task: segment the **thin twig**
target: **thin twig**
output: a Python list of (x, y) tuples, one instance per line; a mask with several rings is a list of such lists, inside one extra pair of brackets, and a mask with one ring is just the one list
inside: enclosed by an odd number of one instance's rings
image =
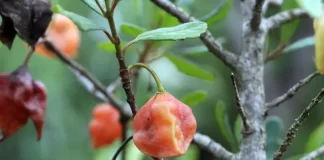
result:
[(35, 48), (35, 47), (32, 46), (28, 52), (27, 55), (24, 60), (23, 65), (23, 66), (27, 66), (34, 52)]
[(253, 12), (253, 16), (250, 22), (250, 26), (252, 30), (253, 31), (257, 31), (259, 28), (261, 22), (262, 16), (261, 17), (262, 13), (262, 9), (264, 1), (265, 0), (256, 0), (255, 7), (254, 5)]
[(113, 14), (109, 11), (107, 11), (106, 16), (107, 19), (111, 30), (113, 40), (112, 43), (114, 44), (116, 51), (116, 57), (118, 61), (119, 65), (119, 75), (121, 79), (121, 82), (125, 91), (127, 97), (127, 101), (129, 104), (131, 108), (133, 115), (134, 116), (135, 116), (138, 109), (136, 105), (135, 98), (135, 97), (132, 91), (129, 73), (125, 62), (123, 53), (121, 48), (120, 41), (119, 37), (118, 37), (116, 28)]
[(311, 110), (321, 101), (324, 96), (324, 88), (322, 88), (318, 95), (315, 97), (307, 107), (295, 121), (291, 127), (289, 129), (286, 135), (285, 139), (282, 143), (278, 150), (274, 155), (274, 160), (280, 160), (280, 159), (283, 154), (291, 144), (292, 140), (296, 137), (296, 132), (297, 134), (298, 129), (302, 123), (309, 115)]
[(287, 45), (287, 43), (283, 42), (281, 42), (277, 47), (277, 48), (270, 53), (266, 55), (268, 56), (265, 57), (265, 62), (263, 63), (266, 63), (272, 60), (276, 59), (282, 55), (282, 51), (284, 50)]
[[(212, 34), (207, 30), (205, 33), (201, 34), (200, 38), (202, 42), (203, 42), (210, 52), (220, 59), (225, 65), (232, 69), (235, 69), (235, 65), (237, 61), (238, 57), (233, 53), (223, 48), (220, 44), (216, 43), (216, 40)], [(196, 19), (192, 17), (181, 9), (168, 0), (151, 0), (154, 4), (161, 8), (170, 14), (175, 17), (182, 23), (194, 21), (198, 21)]]
[(114, 106), (121, 112), (119, 113), (125, 114), (124, 116), (128, 116), (129, 118), (129, 115), (126, 115), (127, 112), (123, 109), (123, 104), (122, 104), (110, 93), (106, 92), (105, 88), (102, 83), (98, 81), (95, 77), (79, 64), (76, 62), (72, 60), (59, 51), (52, 43), (46, 40), (44, 40), (43, 43), (46, 48), (51, 51), (63, 62), (67, 65), (69, 66), (80, 73), (82, 75), (89, 80), (96, 90), (100, 91), (100, 93), (102, 93), (112, 104)]
[(216, 157), (220, 159), (229, 160), (234, 158), (234, 154), (225, 149), (225, 148), (218, 143), (214, 141), (209, 137), (205, 135), (199, 134), (201, 133), (196, 133), (194, 137), (194, 138), (193, 142), (198, 145), (206, 149)]
[(286, 23), (299, 19), (304, 17), (308, 17), (308, 13), (305, 10), (298, 8), (294, 9), (293, 9), (285, 11), (280, 12), (266, 19), (267, 29), (267, 30), (271, 30), (279, 27)]
[[(122, 135), (121, 140), (122, 142), (126, 142), (127, 144), (127, 121), (125, 121), (121, 120), (122, 128)], [(127, 150), (125, 147), (122, 151), (122, 155), (121, 160), (126, 160)], [(123, 143), (122, 144), (123, 146)], [(117, 156), (116, 157), (117, 159)]]
[(324, 145), (315, 150), (307, 154), (300, 159), (301, 160), (312, 160), (320, 156), (324, 155)]
[(105, 15), (105, 11), (104, 10), (100, 4), (98, 0), (95, 0), (96, 4), (99, 8), (102, 14)]
[(113, 14), (115, 9), (117, 5), (120, 1), (121, 0), (113, 0), (112, 3), (111, 11), (109, 11)]
[(123, 142), (114, 155), (112, 159), (112, 160), (116, 160), (119, 154), (123, 149), (124, 151), (124, 147), (128, 144), (127, 143), (133, 139), (133, 136), (131, 136), (124, 141)]
[(307, 84), (315, 77), (321, 74), (317, 73), (319, 72), (315, 72), (313, 73), (301, 80), (287, 91), (287, 92), (271, 101), (272, 102), (266, 103), (266, 107), (269, 108), (273, 108), (278, 106), (282, 103), (288, 100), (293, 97), (300, 88)]
[(241, 104), (240, 98), (237, 86), (235, 79), (234, 73), (231, 73), (231, 79), (235, 94), (236, 102), (238, 109), (240, 115), (242, 119), (244, 129), (246, 130), (244, 131), (248, 131), (250, 130), (250, 126), (247, 119), (242, 105)]

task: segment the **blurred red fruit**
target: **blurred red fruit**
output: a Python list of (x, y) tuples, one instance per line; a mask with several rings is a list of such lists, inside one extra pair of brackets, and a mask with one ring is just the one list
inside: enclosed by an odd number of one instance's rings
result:
[(94, 108), (92, 116), (93, 116), (91, 121), (89, 124), (89, 131), (91, 136), (92, 142), (92, 146), (96, 149), (109, 145), (122, 136), (122, 127), (120, 123), (120, 114), (117, 109), (116, 109), (112, 106), (109, 104), (99, 104)]
[[(48, 27), (45, 34), (46, 35), (46, 39), (53, 43), (54, 46), (60, 51), (67, 56), (70, 57), (74, 58), (77, 54), (80, 43), (80, 34), (77, 26), (67, 17), (61, 14), (54, 14), (54, 15), (51, 22)], [(38, 43), (35, 47), (35, 52), (41, 55), (43, 55), (49, 57), (55, 57), (55, 54), (46, 48), (42, 43)]]
[(33, 122), (37, 132), (37, 140), (41, 140), (43, 126), (44, 122), (44, 113), (46, 109), (47, 92), (45, 87), (43, 83), (39, 81), (33, 81), (32, 77), (27, 68), (23, 66), (19, 68), (13, 72), (8, 74), (1, 74), (0, 77), (0, 128), (2, 131), (2, 136), (0, 140), (2, 141), (15, 133), (22, 127), (26, 124), (29, 118), (31, 118)]
[(191, 109), (186, 105), (167, 92), (163, 92), (161, 93), (157, 93), (139, 110), (134, 118), (134, 132), (133, 139), (135, 144), (139, 150), (148, 155), (159, 158), (168, 158), (180, 156), (184, 154), (187, 150), (190, 144), (193, 139), (197, 127), (196, 120), (193, 114)]

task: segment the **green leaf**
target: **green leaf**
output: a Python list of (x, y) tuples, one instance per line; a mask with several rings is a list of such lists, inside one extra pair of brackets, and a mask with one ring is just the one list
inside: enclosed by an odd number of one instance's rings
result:
[(181, 40), (189, 38), (194, 38), (198, 37), (203, 33), (205, 32), (207, 28), (207, 24), (203, 22), (195, 21), (197, 22), (191, 22), (185, 23), (172, 27), (164, 28), (160, 28), (158, 29), (145, 32), (137, 36), (133, 41), (134, 42), (142, 40)]
[(323, 0), (297, 0), (297, 2), (301, 8), (305, 9), (309, 14), (311, 16), (314, 18), (322, 17), (320, 16), (323, 14), (322, 7), (322, 3), (321, 1)]
[(199, 157), (199, 147), (198, 147), (194, 145), (190, 145), (188, 149), (184, 155), (176, 158), (176, 160), (197, 160)]
[(146, 29), (140, 27), (133, 24), (123, 23), (120, 27), (121, 31), (131, 36), (135, 37), (142, 33), (146, 31)]
[(310, 36), (305, 38), (304, 38), (297, 41), (286, 47), (283, 51), (283, 53), (285, 53), (301, 49), (302, 48), (303, 48), (315, 45), (315, 40), (314, 36)]
[(80, 30), (84, 32), (94, 30), (104, 30), (103, 27), (100, 26), (87, 18), (84, 17), (79, 15), (72, 12), (67, 11), (62, 8), (61, 6), (57, 5), (54, 8), (57, 12), (64, 15), (70, 19), (77, 25)]
[(235, 145), (234, 136), (232, 130), (230, 128), (229, 119), (228, 121), (228, 116), (225, 110), (225, 105), (223, 101), (218, 101), (216, 105), (215, 111), (216, 113), (216, 120), (218, 125), (219, 125), (221, 133), (230, 144), (232, 149), (234, 150), (238, 148)]
[[(84, 3), (91, 9), (100, 15), (104, 16), (103, 15), (100, 9), (96, 3), (95, 0), (80, 0)], [(105, 0), (98, 0), (99, 3), (102, 7), (105, 12), (106, 10)]]
[(189, 61), (177, 56), (173, 54), (167, 54), (166, 57), (176, 66), (179, 71), (187, 75), (195, 77), (200, 79), (207, 80), (211, 80), (211, 81), (215, 80), (215, 78), (214, 74), (211, 73), (204, 70), (200, 68), (196, 65)]
[[(113, 43), (109, 42), (102, 42), (98, 44), (98, 48), (105, 52), (110, 53), (114, 53), (116, 52), (115, 47), (115, 45)], [(122, 49), (125, 45), (125, 43), (122, 42), (121, 45)], [(128, 51), (132, 49), (130, 48), (129, 48)]]
[[(282, 26), (281, 29), (281, 41), (288, 42), (290, 42), (289, 41), (296, 31), (300, 23), (300, 20), (298, 19), (295, 20)], [(283, 11), (288, 10), (293, 8), (297, 8), (298, 6), (297, 2), (294, 0), (285, 0), (281, 7), (281, 11)]]
[(187, 94), (181, 98), (181, 101), (187, 105), (191, 107), (195, 106), (196, 105), (197, 105), (205, 100), (207, 96), (207, 93), (204, 91), (197, 90), (199, 91), (195, 91)]
[(324, 122), (320, 124), (309, 136), (309, 138), (306, 145), (306, 153), (313, 151), (319, 147), (323, 145), (324, 145), (324, 135), (323, 137), (324, 129)]
[(219, 22), (221, 20), (225, 18), (230, 10), (232, 6), (232, 0), (222, 0), (218, 6), (216, 6), (214, 10), (213, 10), (208, 14), (202, 18), (201, 17), (202, 21), (205, 21), (208, 25)]
[(242, 120), (240, 116), (241, 115), (238, 115), (234, 123), (234, 134), (238, 145), (239, 143), (240, 145), (241, 137), (241, 132)]
[(304, 156), (302, 155), (295, 155), (291, 157), (289, 157), (286, 159), (283, 160), (299, 160)]
[(272, 160), (273, 159), (273, 155), (277, 150), (281, 144), (282, 141), (284, 137), (284, 124), (281, 118), (280, 118), (276, 116), (272, 116), (272, 117), (267, 118), (265, 123), (266, 125), (266, 131), (267, 135), (266, 144), (266, 148), (267, 158), (268, 160)]

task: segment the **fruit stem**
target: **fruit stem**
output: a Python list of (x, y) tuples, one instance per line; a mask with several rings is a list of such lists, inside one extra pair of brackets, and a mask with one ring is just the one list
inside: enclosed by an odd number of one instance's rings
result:
[(33, 48), (35, 47), (31, 47), (30, 51), (28, 52), (26, 57), (23, 63), (23, 66), (27, 66), (32, 55), (35, 49)]
[(149, 71), (155, 80), (158, 90), (158, 92), (162, 93), (165, 92), (165, 89), (164, 89), (160, 80), (157, 75), (152, 68), (151, 68), (147, 65), (143, 63), (136, 63), (131, 65), (127, 68), (130, 70), (136, 67), (142, 67)]

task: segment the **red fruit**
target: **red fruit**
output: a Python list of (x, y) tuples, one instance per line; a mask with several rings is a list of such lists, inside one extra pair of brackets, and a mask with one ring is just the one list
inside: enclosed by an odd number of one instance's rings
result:
[(140, 151), (148, 155), (159, 158), (167, 158), (180, 156), (184, 154), (187, 150), (190, 144), (193, 139), (197, 127), (196, 120), (193, 114), (191, 109), (186, 105), (167, 92), (163, 92), (161, 93), (157, 93), (139, 110), (134, 118), (134, 133), (133, 137), (134, 143)]
[(0, 140), (1, 142), (18, 131), (22, 127), (28, 122), (28, 118), (31, 118), (33, 122), (37, 132), (37, 140), (41, 140), (43, 126), (44, 122), (44, 113), (46, 109), (46, 105), (47, 93), (46, 89), (43, 83), (38, 81), (33, 80), (31, 75), (26, 67), (20, 67), (15, 71), (11, 73), (7, 74), (1, 74), (0, 77), (0, 128), (2, 131), (2, 136)]
[[(47, 39), (48, 40), (53, 43), (54, 46), (64, 54), (69, 57), (73, 58), (77, 56), (78, 51), (80, 44), (80, 35), (79, 30), (76, 24), (71, 20), (67, 17), (61, 14), (54, 14), (50, 24), (49, 25), (47, 29), (45, 34)], [(35, 47), (35, 52), (41, 55), (49, 57), (55, 57), (55, 54), (46, 48), (42, 43), (38, 43)]]
[(121, 137), (122, 133), (122, 127), (120, 123), (120, 115), (117, 109), (116, 109), (112, 106), (109, 104), (99, 104), (94, 108), (93, 112), (93, 116), (91, 121), (89, 125), (89, 131), (91, 136), (92, 142), (92, 146), (96, 149), (109, 145), (116, 140)]

